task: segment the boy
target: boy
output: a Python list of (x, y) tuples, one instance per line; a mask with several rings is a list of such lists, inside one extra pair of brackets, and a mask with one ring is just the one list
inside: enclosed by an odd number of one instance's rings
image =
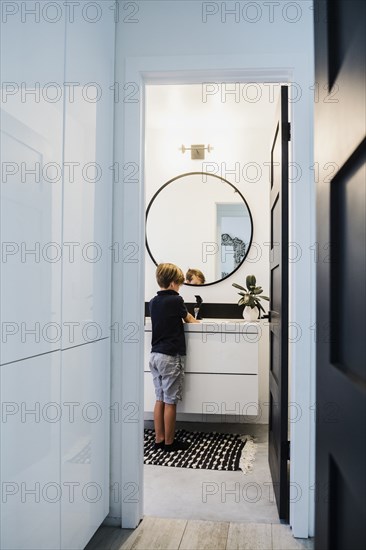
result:
[(178, 292), (185, 279), (183, 273), (175, 264), (165, 263), (157, 265), (156, 274), (156, 279), (160, 289), (155, 297), (151, 300), (149, 305), (152, 324), (152, 346), (149, 366), (152, 373), (156, 396), (156, 401), (154, 409), (155, 449), (162, 449), (167, 452), (189, 449), (188, 443), (174, 439), (176, 416), (176, 402), (181, 399), (184, 370), (183, 358), (186, 352), (184, 329), (182, 319), (189, 324), (199, 322), (188, 312), (183, 300)]
[(189, 269), (186, 274), (186, 281), (188, 284), (197, 285), (205, 284), (205, 277), (201, 270), (195, 269)]

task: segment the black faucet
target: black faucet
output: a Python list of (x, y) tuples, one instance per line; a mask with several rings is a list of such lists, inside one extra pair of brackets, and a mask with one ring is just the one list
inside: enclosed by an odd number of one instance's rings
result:
[(194, 308), (194, 315), (197, 320), (201, 320), (202, 318), (200, 315), (200, 309), (203, 301), (202, 299), (199, 295), (195, 295), (196, 301), (196, 305)]

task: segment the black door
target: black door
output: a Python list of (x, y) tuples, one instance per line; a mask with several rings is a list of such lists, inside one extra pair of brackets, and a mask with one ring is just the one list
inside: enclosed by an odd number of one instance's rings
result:
[(289, 511), (288, 439), (288, 143), (290, 136), (288, 117), (288, 86), (281, 86), (281, 94), (276, 119), (271, 156), (270, 226), (271, 230), (270, 265), (270, 295), (271, 299), (269, 316), (270, 324), (270, 361), (269, 384), (269, 462), (276, 501), (280, 519), (288, 519)]
[(315, 106), (315, 162), (319, 169), (317, 188), (317, 243), (319, 250), (317, 269), (317, 376), (316, 490), (315, 545), (318, 550), (354, 550), (366, 548), (366, 395), (365, 252), (365, 182), (366, 178), (365, 163), (365, 104), (365, 2), (350, 0), (316, 0), (314, 5), (316, 80), (319, 96)]

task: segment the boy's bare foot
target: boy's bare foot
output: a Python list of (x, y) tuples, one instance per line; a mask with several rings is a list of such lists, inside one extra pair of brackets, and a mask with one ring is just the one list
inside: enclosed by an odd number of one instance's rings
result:
[(165, 445), (165, 440), (164, 440), (160, 442), (155, 442), (154, 445), (154, 450), (164, 449)]

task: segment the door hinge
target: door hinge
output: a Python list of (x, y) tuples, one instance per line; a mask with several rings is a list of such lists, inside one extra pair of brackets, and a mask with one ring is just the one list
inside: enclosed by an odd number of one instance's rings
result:
[(288, 122), (288, 128), (287, 132), (288, 136), (288, 141), (291, 141), (291, 124), (292, 123)]

